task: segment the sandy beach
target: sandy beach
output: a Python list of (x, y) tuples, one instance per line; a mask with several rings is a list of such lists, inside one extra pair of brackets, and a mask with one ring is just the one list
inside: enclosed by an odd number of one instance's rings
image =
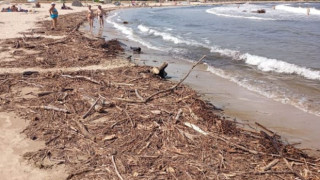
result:
[[(311, 156), (289, 144), (284, 144), (277, 132), (273, 132), (262, 125), (254, 132), (240, 128), (231, 120), (225, 120), (223, 111), (206, 102), (199, 96), (200, 88), (197, 93), (189, 87), (164, 80), (150, 73), (151, 66), (138, 66), (126, 59), (126, 54), (117, 39), (105, 42), (104, 38), (95, 37), (86, 32), (79, 31), (79, 27), (86, 23), (85, 16), (86, 7), (74, 7), (67, 3), (65, 4), (74, 10), (60, 10), (61, 3), (57, 3), (59, 14), (59, 25), (57, 30), (52, 31), (50, 18), (48, 14), (49, 4), (42, 4), (42, 8), (32, 8), (33, 4), (20, 4), (22, 9), (33, 10), (27, 13), (0, 13), (0, 57), (1, 61), (0, 74), (0, 146), (0, 174), (3, 179), (169, 179), (245, 179), (271, 179), (275, 178), (286, 179), (320, 179), (320, 162), (317, 157)], [(197, 66), (196, 74), (189, 81), (196, 81), (201, 74), (202, 64)], [(106, 10), (118, 9), (113, 5), (101, 5)], [(184, 72), (192, 67), (188, 64), (184, 64)], [(176, 76), (183, 77), (185, 73), (177, 72)], [(10, 5), (1, 3), (0, 9)], [(174, 3), (167, 3), (162, 6), (170, 6)], [(92, 4), (94, 10), (98, 4)]]

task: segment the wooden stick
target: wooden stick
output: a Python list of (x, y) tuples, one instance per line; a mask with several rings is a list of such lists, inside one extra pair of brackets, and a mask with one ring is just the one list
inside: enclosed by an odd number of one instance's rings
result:
[(40, 97), (48, 95), (54, 93), (53, 91), (47, 91), (43, 92), (39, 92), (38, 94), (38, 97)]
[(135, 89), (136, 96), (142, 101), (144, 101), (144, 99), (139, 93), (137, 89)]
[(207, 135), (209, 134), (201, 129), (201, 128), (194, 124), (187, 122), (185, 122), (184, 125), (191, 128), (199, 133), (203, 135)]
[(80, 79), (85, 80), (91, 82), (95, 84), (100, 84), (100, 82), (89, 77), (83, 76), (77, 76), (65, 75), (61, 75), (61, 77), (64, 77), (74, 79)]
[(71, 179), (75, 176), (90, 172), (91, 171), (93, 170), (91, 169), (88, 169), (80, 171), (70, 174), (66, 179), (66, 180), (70, 180)]
[(275, 159), (272, 161), (267, 165), (261, 168), (261, 171), (268, 171), (269, 170), (279, 162), (279, 159)]
[(183, 112), (181, 108), (180, 108), (177, 113), (176, 117), (175, 118), (175, 122), (177, 123), (182, 113)]
[(117, 168), (114, 157), (112, 154), (112, 159), (111, 157), (113, 165), (117, 175), (118, 176), (120, 180), (124, 180), (120, 174)]
[(257, 122), (255, 122), (256, 125), (266, 131), (271, 134), (271, 136), (275, 135), (278, 136), (280, 135), (278, 135), (264, 126), (261, 124)]
[(65, 109), (58, 108), (54, 106), (33, 106), (33, 108), (38, 108), (47, 110), (51, 110), (55, 111), (62, 112), (69, 114), (70, 114), (70, 111), (69, 111)]
[(83, 116), (82, 118), (85, 119), (89, 114), (98, 102), (99, 101), (101, 97), (97, 98), (97, 99), (92, 105), (89, 109)]
[(207, 135), (211, 136), (212, 137), (220, 140), (223, 141), (229, 145), (233, 146), (244, 151), (257, 155), (258, 154), (264, 154), (266, 153), (262, 153), (254, 150), (249, 149), (237, 144), (231, 142), (224, 138), (217, 135), (211, 134), (208, 133), (204, 131), (197, 126), (191, 123), (187, 122), (184, 123), (184, 124), (189, 127), (202, 134), (206, 136)]
[(293, 174), (302, 180), (305, 180), (305, 178), (299, 174), (299, 173), (295, 171), (289, 163), (286, 158), (283, 158), (283, 159), (285, 162), (286, 166), (290, 169)]
[(78, 126), (81, 133), (87, 138), (95, 142), (96, 141), (96, 137), (89, 133), (86, 127), (81, 121), (73, 120), (77, 125)]

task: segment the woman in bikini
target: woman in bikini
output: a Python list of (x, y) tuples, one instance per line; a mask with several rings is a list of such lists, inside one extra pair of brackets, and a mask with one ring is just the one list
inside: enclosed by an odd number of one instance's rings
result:
[(93, 28), (93, 24), (94, 14), (92, 8), (91, 10), (91, 5), (88, 6), (88, 11), (87, 18), (89, 22), (90, 26), (90, 30), (91, 32)]
[(52, 28), (52, 30), (56, 28), (57, 24), (58, 12), (56, 8), (55, 9), (55, 4), (53, 1), (51, 4), (51, 8), (49, 9), (50, 17), (51, 17), (53, 21), (51, 22), (53, 22), (52, 26), (51, 30)]
[(101, 8), (101, 5), (98, 6), (97, 14), (100, 24), (100, 28), (104, 26), (104, 19), (103, 18), (105, 14), (104, 10)]

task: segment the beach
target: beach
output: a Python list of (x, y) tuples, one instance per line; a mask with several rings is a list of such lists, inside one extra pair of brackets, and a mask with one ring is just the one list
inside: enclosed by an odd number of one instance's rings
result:
[[(302, 179), (319, 179), (319, 159), (311, 154), (307, 154), (293, 145), (284, 143), (277, 131), (273, 132), (262, 124), (258, 125), (255, 130), (244, 128), (232, 119), (227, 117), (221, 108), (205, 101), (199, 94), (213, 91), (195, 87), (195, 83), (203, 76), (205, 64), (198, 64), (186, 81), (179, 82), (191, 68), (192, 64), (169, 61), (168, 73), (174, 81), (168, 81), (150, 73), (151, 66), (160, 66), (162, 57), (146, 66), (139, 62), (140, 56), (136, 54), (130, 62), (127, 55), (131, 53), (118, 40), (103, 38), (88, 33), (85, 13), (86, 7), (73, 7), (73, 11), (59, 11), (59, 24), (57, 30), (52, 31), (48, 11), (49, 4), (43, 4), (36, 14), (12, 13), (0, 13), (0, 28), (7, 32), (0, 35), (1, 42), (0, 56), (2, 61), (0, 69), (1, 93), (1, 144), (9, 148), (1, 149), (0, 165), (3, 167), (0, 173), (4, 179), (136, 179), (164, 178), (187, 179), (243, 178), (266, 179), (278, 177), (288, 179), (296, 177)], [(108, 12), (118, 8), (111, 5), (102, 5)], [(224, 82), (217, 79), (217, 86), (230, 88), (230, 85), (220, 85)], [(211, 99), (212, 103), (224, 104), (224, 100)], [(25, 16), (29, 16), (27, 22), (23, 20)], [(188, 87), (183, 83), (190, 84), (193, 88)], [(242, 113), (240, 109), (233, 114)], [(97, 4), (92, 4), (95, 10)], [(31, 7), (26, 4), (23, 8)]]

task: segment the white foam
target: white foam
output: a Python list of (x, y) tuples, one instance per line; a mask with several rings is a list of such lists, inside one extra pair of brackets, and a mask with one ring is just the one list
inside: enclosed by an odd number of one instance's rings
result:
[[(307, 14), (307, 7), (294, 7), (287, 5), (277, 5), (276, 8), (276, 10), (280, 10), (292, 13), (299, 14)], [(320, 15), (320, 10), (314, 8), (310, 8), (310, 15)]]
[(170, 41), (174, 43), (175, 44), (180, 44), (193, 45), (197, 44), (196, 42), (185, 40), (177, 36), (174, 36), (169, 33), (157, 31), (157, 30), (151, 28), (144, 25), (139, 25), (138, 28), (141, 32), (156, 36), (161, 37), (162, 37), (162, 39), (166, 41)]
[(248, 19), (255, 20), (274, 20), (276, 19), (269, 18), (265, 18), (253, 16), (243, 16), (235, 15), (227, 14), (219, 13), (214, 11), (214, 7), (213, 9), (209, 9), (205, 12), (219, 16), (227, 17), (236, 18)]
[(113, 18), (117, 16), (119, 14), (115, 13), (114, 14), (108, 17), (107, 19), (107, 23), (112, 24), (114, 28), (115, 28), (119, 30), (124, 34), (125, 34), (128, 39), (139, 43), (147, 47), (148, 48), (156, 50), (163, 51), (162, 49), (155, 46), (143, 40), (137, 36), (135, 36), (133, 31), (132, 29), (128, 27), (117, 23), (113, 21)]
[(315, 115), (320, 116), (320, 111), (318, 110), (311, 109), (308, 105), (309, 104), (304, 104), (302, 100), (294, 100), (294, 98), (286, 97), (288, 96), (284, 93), (278, 92), (273, 89), (271, 89), (268, 87), (261, 87), (252, 85), (247, 79), (240, 79), (236, 77), (234, 77), (226, 73), (222, 70), (208, 65), (207, 70), (208, 71), (220, 77), (227, 79), (248, 90), (251, 91), (255, 92), (263, 96), (274, 100), (280, 102), (284, 104), (288, 104), (292, 105), (297, 108), (304, 111)]
[(260, 70), (266, 72), (274, 72), (286, 74), (295, 74), (303, 77), (309, 79), (316, 80), (320, 80), (320, 71), (313, 70), (309, 68), (303, 67), (283, 61), (275, 59), (272, 59), (247, 53), (242, 54), (238, 51), (228, 49), (224, 49), (217, 47), (211, 47), (211, 52), (214, 53), (218, 53), (221, 55), (229, 57), (235, 60), (241, 60), (245, 62), (247, 64), (255, 66)]
[(252, 65), (257, 66), (258, 69), (262, 71), (269, 72), (273, 71), (273, 72), (289, 74), (294, 74), (307, 78), (307, 79), (320, 80), (320, 71), (312, 70), (308, 68), (299, 66), (294, 64), (292, 64), (279, 60), (275, 59), (271, 59), (264, 57), (248, 54), (250, 53), (246, 53), (239, 56), (240, 59), (245, 61), (245, 63)]
[[(219, 16), (234, 18), (248, 19), (253, 20), (276, 20), (272, 18), (261, 17), (255, 16), (246, 16), (235, 13), (238, 12), (233, 10), (229, 8), (214, 7), (216, 8), (207, 9), (206, 12), (210, 14), (213, 14)], [(233, 9), (235, 9), (234, 7)]]

